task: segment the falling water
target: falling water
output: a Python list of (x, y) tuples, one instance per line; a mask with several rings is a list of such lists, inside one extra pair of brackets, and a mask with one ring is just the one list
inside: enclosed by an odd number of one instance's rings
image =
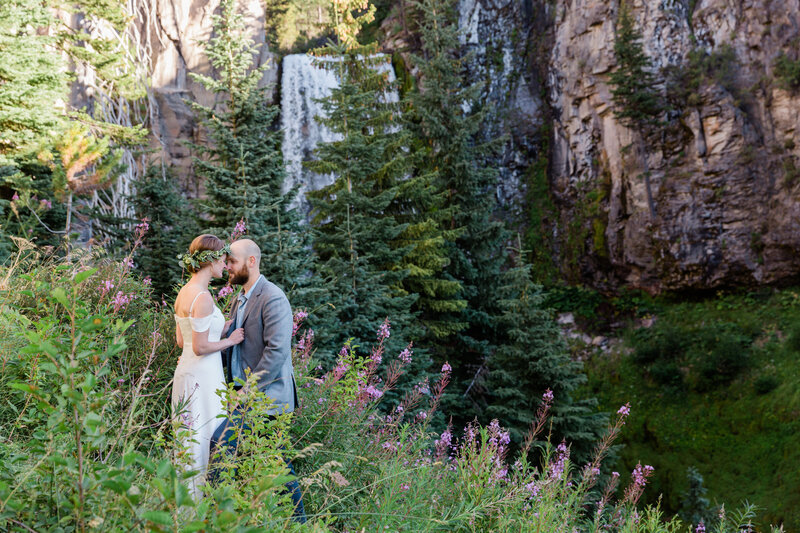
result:
[[(284, 184), (285, 191), (298, 185), (298, 197), (295, 203), (305, 211), (307, 207), (305, 196), (307, 192), (319, 189), (333, 183), (335, 176), (331, 174), (321, 175), (304, 168), (302, 162), (314, 158), (313, 151), (319, 143), (336, 141), (338, 136), (317, 121), (316, 117), (323, 115), (322, 106), (317, 100), (327, 97), (338, 84), (335, 73), (315, 65), (313, 56), (305, 54), (291, 54), (283, 59), (283, 71), (281, 83), (281, 104), (283, 137), (283, 155), (288, 177)], [(394, 73), (388, 61), (381, 64), (380, 71), (388, 70), (390, 80), (394, 80)], [(388, 101), (397, 101), (398, 97), (396, 92), (386, 96)]]

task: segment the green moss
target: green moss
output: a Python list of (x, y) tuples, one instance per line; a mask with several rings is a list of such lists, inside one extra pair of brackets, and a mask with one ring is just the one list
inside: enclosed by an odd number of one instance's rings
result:
[[(680, 509), (682, 493), (687, 487), (686, 468), (695, 465), (704, 477), (711, 501), (733, 509), (746, 500), (760, 507), (760, 529), (782, 522), (788, 531), (800, 527), (800, 448), (800, 364), (796, 352), (800, 318), (800, 289), (766, 290), (756, 292), (719, 293), (716, 297), (692, 303), (661, 297), (656, 304), (660, 309), (652, 334), (649, 330), (627, 330), (623, 347), (616, 354), (593, 357), (587, 362), (588, 394), (599, 398), (604, 409), (614, 410), (629, 400), (633, 409), (623, 432), (623, 447), (616, 469), (629, 472), (638, 461), (655, 466), (655, 475), (644, 496), (653, 503), (663, 494), (663, 508), (674, 513)], [(710, 388), (695, 388), (690, 374), (713, 381)], [(649, 350), (643, 349), (642, 338), (657, 335)], [(739, 367), (742, 354), (747, 354), (747, 364)], [(643, 363), (650, 369), (643, 373)], [(788, 336), (780, 332), (793, 330)], [(676, 383), (678, 375), (684, 383)]]
[(392, 63), (396, 78), (399, 84), (399, 90), (401, 99), (406, 94), (413, 90), (415, 84), (415, 80), (408, 70), (406, 62), (402, 55), (398, 52), (394, 52), (392, 56)]
[(774, 73), (780, 87), (786, 90), (793, 91), (800, 89), (800, 59), (794, 60), (783, 52), (781, 52), (776, 59), (774, 63)]

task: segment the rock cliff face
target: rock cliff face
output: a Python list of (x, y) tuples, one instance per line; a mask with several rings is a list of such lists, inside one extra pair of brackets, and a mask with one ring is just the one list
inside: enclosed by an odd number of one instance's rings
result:
[[(163, 149), (164, 164), (173, 168), (177, 176), (185, 177), (191, 175), (191, 153), (184, 141), (201, 142), (203, 133), (194, 120), (194, 114), (186, 101), (193, 101), (207, 106), (214, 104), (215, 96), (190, 78), (189, 73), (213, 75), (213, 69), (201, 46), (212, 37), (212, 15), (219, 9), (219, 0), (146, 0), (144, 3), (150, 11), (150, 17), (140, 19), (142, 40), (149, 50), (152, 76), (152, 102), (155, 107), (155, 121), (151, 126), (156, 148)], [(278, 66), (265, 43), (264, 9), (260, 0), (241, 0), (239, 4), (250, 34), (262, 52), (255, 62), (256, 67), (269, 63), (270, 67), (266, 71), (262, 80), (262, 86), (273, 84), (277, 81)]]
[[(617, 2), (568, 0), (557, 4), (552, 27), (552, 50), (548, 62), (548, 91), (553, 113), (552, 189), (561, 209), (561, 219), (579, 216), (588, 190), (598, 191), (600, 212), (594, 215), (594, 246), (582, 260), (582, 277), (600, 286), (624, 282), (651, 290), (707, 288), (727, 285), (772, 283), (793, 279), (800, 269), (796, 248), (800, 245), (797, 158), (800, 153), (800, 97), (784, 90), (775, 82), (773, 66), (778, 53), (796, 48), (800, 34), (800, 11), (797, 0), (764, 2), (754, 1), (700, 0), (691, 14), (686, 2), (671, 0), (635, 0), (628, 4), (643, 35), (643, 45), (654, 66), (662, 94), (666, 91), (668, 70), (687, 66), (689, 53), (695, 45), (725, 63), (733, 71), (726, 82), (702, 78), (695, 92), (665, 115), (665, 124), (647, 138), (621, 125), (614, 116), (608, 75), (614, 67), (614, 26), (619, 6)], [(649, 210), (644, 174), (649, 168), (654, 214)]]
[[(775, 59), (783, 52), (796, 59), (800, 37), (800, 0), (662, 0), (627, 0), (657, 80), (656, 88), (671, 104), (660, 125), (647, 135), (624, 126), (616, 119), (608, 77), (615, 67), (613, 48), (619, 0), (460, 0), (459, 17), (464, 45), (474, 53), (470, 77), (484, 83), (484, 97), (495, 109), (486, 134), (507, 138), (496, 163), (500, 171), (499, 199), (512, 208), (529, 209), (531, 169), (547, 157), (549, 190), (555, 209), (544, 216), (546, 236), (562, 269), (570, 270), (570, 277), (605, 289), (627, 284), (653, 291), (709, 288), (743, 284), (765, 284), (794, 280), (800, 272), (800, 259), (795, 251), (800, 245), (800, 95), (780, 88), (774, 72)], [(158, 118), (152, 128), (165, 149), (168, 164), (187, 174), (191, 156), (180, 140), (198, 140), (200, 133), (184, 98), (208, 104), (214, 99), (187, 76), (191, 72), (209, 73), (211, 68), (198, 43), (208, 40), (216, 1), (178, 0), (146, 0), (154, 15), (147, 34), (152, 51), (153, 91)], [(257, 0), (243, 1), (255, 40), (265, 42), (263, 8)], [(402, 37), (392, 36), (383, 46), (390, 53), (405, 46)], [(277, 64), (265, 74), (264, 84), (277, 81)], [(697, 74), (698, 49), (709, 58)], [(259, 64), (271, 59), (265, 45)]]

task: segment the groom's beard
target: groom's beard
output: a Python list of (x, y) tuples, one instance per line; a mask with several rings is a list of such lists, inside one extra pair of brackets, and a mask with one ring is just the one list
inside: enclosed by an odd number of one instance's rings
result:
[(246, 267), (244, 267), (236, 272), (230, 272), (230, 283), (233, 285), (242, 285), (246, 284), (249, 280), (249, 273)]

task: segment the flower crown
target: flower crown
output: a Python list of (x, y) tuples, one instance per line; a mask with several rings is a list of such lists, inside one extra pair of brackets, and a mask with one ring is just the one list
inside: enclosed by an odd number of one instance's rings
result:
[(204, 250), (191, 253), (180, 254), (177, 256), (180, 265), (184, 268), (192, 267), (196, 270), (200, 269), (202, 264), (212, 262), (230, 253), (230, 245), (226, 244), (223, 248), (217, 251), (211, 250)]

